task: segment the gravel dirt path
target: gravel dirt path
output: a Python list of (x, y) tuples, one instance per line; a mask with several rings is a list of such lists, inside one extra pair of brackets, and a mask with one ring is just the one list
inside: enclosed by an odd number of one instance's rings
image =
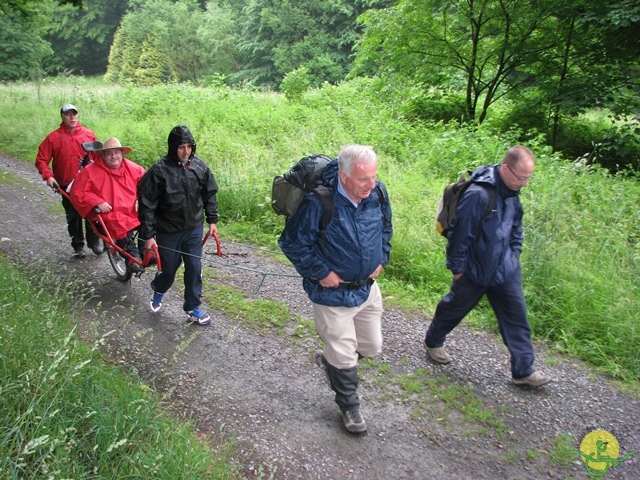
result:
[[(0, 252), (35, 276), (51, 270), (61, 282), (75, 281), (83, 284), (87, 299), (77, 319), (80, 334), (93, 339), (111, 331), (104, 346), (110, 360), (137, 374), (162, 394), (176, 415), (192, 420), (198, 432), (215, 442), (236, 438), (238, 448), (235, 460), (243, 466), (243, 478), (306, 479), (577, 479), (590, 478), (578, 455), (566, 466), (552, 462), (556, 437), (561, 434), (573, 435), (576, 450), (584, 436), (597, 428), (612, 433), (620, 444), (620, 457), (629, 452), (640, 454), (640, 401), (619, 392), (613, 383), (576, 360), (556, 356), (537, 344), (537, 365), (557, 380), (543, 388), (515, 387), (509, 381), (508, 354), (496, 335), (460, 327), (451, 334), (447, 344), (455, 360), (447, 367), (428, 362), (421, 341), (430, 319), (393, 310), (384, 312), (383, 323), (385, 342), (382, 355), (373, 366), (361, 369), (361, 407), (369, 428), (367, 435), (355, 436), (344, 431), (332, 396), (312, 358), (320, 343), (315, 335), (294, 335), (301, 318), (311, 319), (311, 306), (294, 271), (275, 256), (246, 246), (224, 242), (224, 230), (220, 232), (224, 257), (207, 256), (207, 278), (245, 292), (248, 298), (287, 303), (291, 313), (283, 329), (255, 329), (207, 304), (214, 321), (208, 328), (187, 324), (181, 308), (181, 294), (176, 286), (167, 293), (162, 311), (153, 315), (148, 308), (152, 270), (126, 284), (115, 279), (106, 255), (73, 260), (58, 196), (45, 187), (32, 164), (0, 153)], [(636, 457), (608, 470), (605, 479), (640, 479), (640, 458)], [(432, 382), (432, 389), (412, 391), (399, 386), (400, 381)], [(491, 413), (502, 428), (469, 416), (475, 411)], [(461, 408), (446, 405), (447, 395), (455, 391)]]

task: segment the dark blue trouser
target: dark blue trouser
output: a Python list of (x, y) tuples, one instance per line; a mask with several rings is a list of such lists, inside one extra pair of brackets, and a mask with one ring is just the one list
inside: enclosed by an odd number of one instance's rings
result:
[(467, 279), (464, 274), (459, 280), (453, 281), (449, 293), (441, 299), (437, 307), (432, 321), (426, 333), (425, 342), (429, 348), (441, 347), (445, 341), (446, 335), (451, 332), (476, 305), (485, 293), (496, 315), (501, 336), (510, 353), (511, 365), (511, 373), (514, 378), (522, 378), (533, 373), (534, 352), (531, 340), (531, 330), (528, 322), (522, 287), (522, 278), (520, 268), (509, 282), (494, 286), (483, 286), (475, 284)]
[(173, 283), (175, 279), (176, 272), (182, 261), (185, 267), (184, 276), (185, 291), (183, 309), (190, 312), (201, 304), (202, 284), (202, 265), (201, 261), (202, 249), (203, 225), (201, 224), (193, 229), (170, 233), (157, 232), (156, 237), (161, 261), (162, 271), (157, 273), (151, 284), (152, 289), (159, 293), (166, 293)]

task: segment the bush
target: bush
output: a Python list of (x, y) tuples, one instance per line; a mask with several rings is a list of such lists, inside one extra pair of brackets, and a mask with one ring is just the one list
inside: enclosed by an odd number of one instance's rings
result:
[(405, 117), (437, 122), (441, 121), (445, 123), (452, 121), (457, 121), (463, 124), (468, 118), (465, 102), (465, 96), (460, 92), (451, 92), (439, 89), (432, 88), (424, 94), (418, 95), (409, 99), (404, 109)]
[[(637, 118), (614, 117), (606, 110), (594, 110), (574, 116), (561, 116), (554, 149), (568, 159), (587, 158), (590, 163), (598, 164), (613, 173), (627, 169), (636, 170), (640, 169), (640, 123)], [(522, 99), (522, 101), (493, 109), (493, 115), (485, 124), (503, 133), (517, 129), (523, 132), (538, 132), (551, 139), (551, 125), (548, 120), (548, 107), (533, 100)], [(516, 140), (525, 144), (529, 136), (521, 133)]]
[(496, 107), (492, 110), (491, 115), (486, 123), (491, 125), (494, 128), (502, 132), (506, 132), (517, 128), (524, 132), (535, 130), (541, 133), (547, 132), (549, 127), (548, 118), (548, 109), (535, 99), (522, 99), (516, 102), (510, 102)]
[(637, 118), (625, 118), (618, 120), (612, 118), (612, 125), (603, 136), (602, 141), (598, 150), (598, 162), (610, 171), (615, 172), (621, 170), (629, 169), (637, 172), (640, 171), (640, 120)]
[(562, 117), (559, 125), (558, 136), (556, 143), (556, 150), (561, 152), (567, 158), (573, 160), (580, 158), (591, 153), (607, 131), (607, 125), (606, 120), (600, 114), (586, 114), (575, 117)]
[(304, 94), (309, 87), (310, 83), (309, 73), (307, 68), (303, 67), (292, 71), (286, 74), (280, 85), (280, 89), (284, 94), (287, 99), (291, 102), (300, 102)]

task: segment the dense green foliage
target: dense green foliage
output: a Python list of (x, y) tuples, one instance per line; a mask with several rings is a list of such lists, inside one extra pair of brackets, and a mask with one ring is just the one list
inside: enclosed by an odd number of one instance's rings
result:
[(69, 5), (52, 8), (50, 14), (55, 20), (49, 24), (45, 40), (50, 41), (54, 54), (46, 62), (43, 68), (49, 74), (63, 71), (78, 74), (92, 75), (101, 74), (106, 71), (109, 52), (113, 41), (114, 33), (128, 5), (128, 0), (84, 0), (84, 9), (79, 9)]
[(109, 58), (109, 66), (106, 79), (122, 84), (130, 83), (147, 86), (176, 81), (189, 82), (197, 85), (203, 82), (207, 75), (217, 73), (228, 74), (234, 71), (237, 63), (231, 46), (236, 42), (235, 25), (230, 19), (230, 10), (217, 6), (215, 2), (210, 2), (206, 11), (202, 10), (196, 0), (181, 0), (174, 3), (161, 0), (155, 0), (148, 2), (132, 2), (133, 10), (124, 17), (115, 37)]
[[(146, 167), (166, 152), (168, 131), (176, 124), (187, 124), (195, 135), (199, 155), (212, 166), (220, 187), (221, 238), (234, 237), (265, 244), (277, 251), (276, 241), (283, 224), (269, 206), (271, 180), (304, 155), (316, 152), (335, 155), (341, 145), (354, 142), (372, 145), (380, 157), (380, 177), (388, 187), (393, 208), (395, 233), (391, 260), (382, 277), (387, 303), (433, 311), (440, 296), (447, 292), (451, 278), (444, 266), (444, 241), (434, 230), (433, 215), (443, 187), (463, 169), (500, 161), (505, 150), (523, 136), (519, 129), (498, 134), (489, 121), (476, 128), (440, 123), (408, 122), (398, 118), (398, 110), (369, 93), (374, 82), (359, 80), (306, 92), (294, 105), (279, 94), (232, 90), (224, 87), (198, 88), (182, 85), (115, 89), (78, 80), (75, 84), (55, 83), (41, 92), (42, 101), (37, 103), (33, 84), (16, 85), (0, 89), (0, 108), (8, 109), (20, 104), (23, 121), (19, 124), (7, 117), (0, 119), (0, 146), (5, 150), (33, 162), (39, 141), (59, 123), (58, 106), (70, 100), (80, 108), (80, 121), (94, 130), (100, 140), (114, 135), (135, 149), (128, 157)], [(615, 175), (582, 161), (568, 163), (534, 135), (525, 142), (538, 154), (538, 167), (535, 178), (523, 193), (526, 238), (523, 256), (525, 291), (534, 333), (562, 352), (583, 357), (622, 379), (640, 378), (640, 279), (637, 274), (640, 261), (640, 190), (635, 176)], [(492, 311), (480, 307), (467, 320), (495, 328)]]
[[(351, 67), (353, 45), (360, 35), (361, 28), (355, 20), (366, 8), (390, 2), (306, 1), (293, 3), (287, 0), (217, 1), (206, 2), (206, 8), (202, 9), (200, 3), (193, 0), (139, 2), (131, 0), (129, 13), (124, 16), (114, 42), (109, 61), (108, 78), (119, 83), (131, 82), (138, 85), (159, 84), (174, 80), (189, 81), (197, 85), (206, 82), (207, 77), (216, 74), (227, 77), (229, 82), (277, 87), (288, 72), (302, 68), (307, 69), (311, 85), (317, 86), (326, 81), (335, 83), (345, 78)], [(155, 57), (155, 61), (145, 65), (140, 58), (145, 55)]]
[(363, 19), (369, 26), (360, 47), (359, 62), (366, 67), (372, 63), (378, 64), (380, 73), (391, 72), (412, 79), (419, 83), (435, 85), (449, 85), (466, 92), (466, 107), (468, 118), (483, 123), (490, 106), (502, 96), (519, 87), (529, 78), (525, 70), (541, 69), (536, 64), (537, 56), (554, 49), (555, 39), (537, 35), (541, 25), (550, 17), (540, 1), (516, 0), (507, 4), (489, 0), (474, 2), (465, 1), (441, 2), (437, 0), (402, 0), (396, 7), (364, 15)]
[[(627, 133), (637, 129), (637, 113), (640, 109), (638, 82), (640, 74), (640, 38), (636, 34), (640, 21), (640, 0), (624, 0), (604, 3), (599, 1), (539, 1), (517, 0), (505, 3), (493, 0), (440, 2), (436, 0), (401, 0), (395, 7), (366, 13), (360, 18), (368, 27), (359, 43), (355, 74), (374, 74), (415, 86), (426, 98), (431, 95), (434, 87), (443, 92), (463, 92), (465, 110), (458, 118), (483, 123), (500, 100), (507, 98), (518, 104), (519, 108), (509, 122), (527, 130), (532, 128), (546, 135), (551, 146), (569, 156), (577, 157), (594, 148), (587, 143), (574, 148), (569, 144), (564, 126), (578, 115), (598, 105), (620, 115), (613, 129), (596, 140), (605, 157), (602, 163), (613, 171), (621, 165), (638, 168), (638, 139)], [(420, 109), (421, 96), (417, 94), (415, 115), (433, 120), (435, 112)], [(447, 114), (435, 118), (447, 119)]]
[(45, 31), (42, 25), (43, 16), (34, 14), (27, 17), (15, 15), (0, 14), (0, 81), (7, 81), (32, 78), (39, 76), (42, 66), (43, 59), (52, 54), (51, 46), (42, 38)]
[[(6, 15), (15, 16), (20, 16), (24, 18), (27, 18), (38, 15), (39, 9), (48, 0), (4, 0), (0, 5), (0, 12)], [(62, 6), (67, 5), (72, 5), (76, 7), (82, 6), (84, 0), (57, 0), (57, 3)]]
[(351, 67), (352, 46), (360, 36), (361, 28), (355, 20), (365, 9), (392, 3), (388, 1), (355, 1), (337, 0), (331, 1), (301, 0), (294, 2), (287, 0), (250, 0), (238, 20), (241, 27), (239, 49), (243, 59), (244, 67), (235, 75), (236, 79), (257, 84), (279, 85), (286, 73), (299, 68), (307, 68), (312, 86), (316, 87), (325, 82), (336, 83), (345, 78)]
[(211, 454), (209, 445), (196, 438), (191, 424), (179, 424), (159, 408), (160, 401), (142, 384), (113, 366), (107, 366), (99, 352), (99, 347), (105, 339), (97, 339), (93, 346), (80, 341), (75, 332), (69, 307), (74, 286), (51, 274), (39, 279), (40, 285), (29, 284), (24, 275), (0, 258), (0, 280), (4, 286), (0, 294), (0, 414), (0, 479), (45, 478), (149, 478), (162, 479), (195, 478), (209, 479), (238, 478), (228, 457), (232, 447), (224, 445), (217, 456)]
[(85, 0), (83, 9), (78, 8), (83, 2), (79, 0), (39, 0), (35, 1), (17, 1), (3, 2), (0, 9), (0, 81), (32, 78), (38, 79), (48, 75), (62, 73), (90, 74), (103, 73), (106, 68), (109, 51), (113, 38), (113, 34), (127, 6), (128, 0)]
[[(200, 0), (132, 0), (104, 1), (11, 0), (0, 12), (0, 80), (37, 79), (56, 73), (104, 73), (108, 62), (107, 80), (123, 85), (151, 86), (183, 81), (195, 85), (252, 85), (263, 90), (280, 89), (294, 103), (305, 90), (362, 76), (378, 78), (383, 85), (379, 94), (386, 98), (385, 89), (396, 89), (409, 118), (465, 122), (473, 124), (502, 122), (502, 133), (518, 128), (526, 134), (534, 129), (552, 149), (571, 159), (591, 153), (591, 158), (613, 172), (626, 168), (640, 169), (640, 139), (639, 132), (640, 90), (640, 0), (536, 0), (459, 0), (444, 2), (437, 0)], [(575, 119), (595, 108), (604, 108), (613, 115), (609, 125), (596, 133), (575, 126)], [(511, 101), (510, 116), (501, 115), (500, 106)], [(83, 9), (58, 3), (83, 4)]]

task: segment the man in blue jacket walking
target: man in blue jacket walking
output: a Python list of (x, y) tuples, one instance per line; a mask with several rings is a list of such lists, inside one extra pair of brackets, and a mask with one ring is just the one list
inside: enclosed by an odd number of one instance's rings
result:
[(382, 343), (381, 319), (383, 304), (379, 286), (375, 280), (388, 262), (391, 249), (390, 240), (392, 236), (391, 210), (384, 185), (376, 180), (378, 167), (377, 156), (371, 148), (363, 145), (349, 145), (342, 148), (337, 160), (330, 163), (325, 170), (323, 183), (329, 188), (334, 207), (334, 213), (323, 235), (320, 231), (323, 208), (320, 198), (314, 193), (307, 194), (298, 208), (288, 221), (278, 243), (303, 279), (303, 286), (313, 304), (316, 330), (324, 343), (324, 351), (316, 353), (316, 362), (322, 368), (333, 391), (346, 429), (353, 433), (366, 432), (366, 423), (359, 410), (357, 362), (360, 356), (373, 357), (381, 353)]
[[(454, 274), (450, 292), (439, 302), (425, 338), (425, 345), (432, 360), (438, 363), (447, 364), (453, 360), (444, 347), (446, 337), (476, 305), (485, 294), (496, 315), (501, 336), (510, 353), (512, 382), (517, 385), (541, 386), (552, 381), (550, 377), (533, 369), (534, 353), (522, 287), (522, 276), (519, 258), (522, 250), (523, 234), (522, 224), (523, 210), (519, 197), (520, 189), (527, 185), (535, 170), (535, 157), (531, 150), (522, 146), (514, 146), (507, 151), (501, 164), (480, 167), (471, 175), (474, 182), (465, 192), (460, 200), (448, 236), (446, 266)], [(486, 207), (493, 201), (491, 212), (485, 215)]]

